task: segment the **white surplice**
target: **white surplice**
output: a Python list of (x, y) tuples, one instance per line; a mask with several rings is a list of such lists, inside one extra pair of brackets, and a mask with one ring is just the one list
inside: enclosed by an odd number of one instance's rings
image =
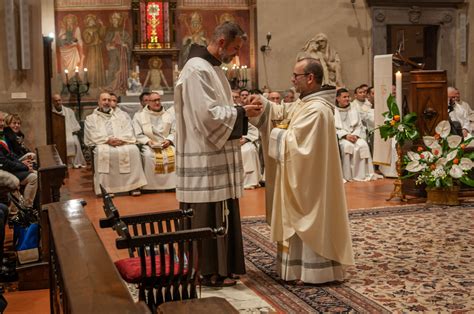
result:
[[(342, 163), (343, 175), (345, 180), (350, 181), (366, 181), (375, 180), (379, 178), (374, 172), (370, 150), (367, 142), (364, 138), (364, 128), (358, 112), (354, 107), (348, 106), (345, 108), (335, 107), (335, 124), (337, 132)], [(357, 141), (354, 144), (344, 137), (348, 135), (353, 135), (358, 137)]]
[[(146, 179), (143, 170), (139, 148), (135, 145), (136, 140), (130, 120), (121, 115), (115, 115), (113, 111), (108, 114), (101, 112), (97, 107), (85, 120), (85, 136), (84, 141), (87, 146), (95, 146), (94, 151), (94, 189), (96, 194), (100, 195), (100, 189), (99, 184), (102, 184), (108, 192), (113, 193), (126, 192), (134, 190), (146, 185)], [(117, 138), (127, 143), (120, 146), (112, 146), (106, 143), (111, 136)]]
[(242, 136), (248, 141), (241, 146), (242, 157), (244, 173), (244, 188), (249, 189), (253, 188), (258, 187), (261, 177), (261, 168), (259, 158), (258, 149), (257, 144), (258, 146), (259, 133), (256, 127), (249, 123), (248, 126), (248, 131), (247, 135)]
[[(176, 175), (175, 171), (168, 173), (156, 173), (155, 169), (156, 163), (155, 150), (146, 144), (151, 140), (156, 143), (161, 143), (167, 139), (174, 145), (175, 141), (175, 117), (171, 112), (163, 110), (156, 112), (152, 111), (146, 106), (142, 111), (135, 113), (133, 120), (133, 125), (138, 144), (139, 143), (143, 144), (142, 151), (143, 165), (147, 183), (142, 189), (147, 190), (163, 190), (176, 188)], [(175, 150), (173, 146), (170, 146), (174, 152)]]
[(67, 153), (68, 160), (67, 162), (71, 161), (74, 167), (87, 166), (86, 161), (83, 155), (80, 143), (78, 136), (72, 133), (82, 130), (77, 120), (75, 114), (73, 110), (62, 105), (62, 111), (57, 111), (53, 105), (52, 111), (65, 117), (65, 121)]
[[(274, 186), (271, 231), (272, 240), (278, 242), (278, 256), (277, 271), (284, 280), (302, 280), (308, 283), (320, 283), (344, 279), (344, 265), (354, 265), (354, 259), (343, 182), (334, 117), (335, 90), (316, 92), (299, 100), (289, 106), (278, 105), (263, 99), (264, 105), (263, 114), (249, 120), (259, 128), (263, 142), (268, 142), (263, 152), (275, 161), (276, 167)], [(272, 120), (282, 120), (284, 116), (289, 120), (288, 129), (272, 128)]]

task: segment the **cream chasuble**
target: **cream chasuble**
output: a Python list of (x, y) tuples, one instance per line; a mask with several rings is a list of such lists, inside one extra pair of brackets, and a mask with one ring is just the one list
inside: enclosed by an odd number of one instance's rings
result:
[[(307, 257), (310, 262), (322, 258), (335, 262), (329, 263), (327, 269), (307, 269), (303, 259), (299, 279), (315, 283), (341, 279), (340, 265), (353, 265), (354, 261), (342, 175), (334, 118), (334, 111), (335, 90), (330, 90), (311, 94), (289, 106), (287, 117), (289, 123), (287, 129), (271, 128), (272, 120), (281, 120), (287, 107), (275, 104), (265, 100), (265, 111), (259, 116), (250, 121), (260, 129), (263, 141), (267, 141), (267, 154), (276, 161), (276, 170), (274, 186), (271, 234), (273, 240), (288, 248), (288, 242), (290, 251), (300, 247), (300, 259)], [(305, 274), (312, 271), (316, 273), (323, 271), (324, 276)], [(303, 241), (298, 245), (291, 247), (295, 239)], [(333, 276), (327, 274), (334, 271), (338, 273)], [(312, 252), (312, 256), (308, 256), (308, 249)], [(286, 276), (289, 281), (291, 276)]]
[[(142, 144), (142, 156), (145, 175), (147, 179), (147, 184), (142, 188), (146, 190), (157, 190), (174, 189), (176, 186), (175, 161), (175, 151), (174, 147), (175, 137), (175, 119), (173, 114), (163, 109), (159, 112), (155, 112), (145, 107), (142, 111), (135, 113), (133, 120), (133, 125), (138, 143)], [(159, 144), (168, 139), (172, 144), (166, 149), (162, 149), (158, 147), (153, 148), (146, 144), (151, 140)]]

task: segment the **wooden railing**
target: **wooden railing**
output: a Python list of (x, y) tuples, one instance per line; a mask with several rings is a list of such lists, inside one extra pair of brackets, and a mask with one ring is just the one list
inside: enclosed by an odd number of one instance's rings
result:
[(96, 231), (85, 213), (83, 206), (84, 202), (80, 200), (70, 200), (70, 201), (51, 203), (43, 207), (49, 221), (50, 243), (50, 291), (51, 313), (151, 313), (144, 302), (135, 303), (115, 267)]

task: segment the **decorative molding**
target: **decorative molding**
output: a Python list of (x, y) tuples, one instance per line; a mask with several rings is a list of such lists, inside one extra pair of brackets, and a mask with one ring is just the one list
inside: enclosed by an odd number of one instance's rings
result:
[(441, 22), (444, 23), (451, 23), (453, 19), (452, 15), (448, 14), (445, 14), (443, 17)]
[(409, 21), (414, 24), (419, 24), (421, 16), (422, 13), (420, 8), (416, 6), (413, 6), (408, 12)]
[(178, 8), (186, 8), (219, 9), (240, 8), (245, 9), (249, 7), (249, 0), (178, 0)]
[(108, 9), (112, 10), (123, 9), (130, 9), (132, 0), (55, 0), (55, 10), (58, 11), (68, 10), (97, 9)]
[(367, 0), (368, 7), (375, 6), (387, 6), (410, 7), (414, 6), (425, 7), (459, 7), (467, 2), (464, 0)]
[(375, 13), (374, 12), (374, 17), (376, 21), (381, 22), (383, 22), (385, 19), (385, 15), (381, 12), (380, 11)]

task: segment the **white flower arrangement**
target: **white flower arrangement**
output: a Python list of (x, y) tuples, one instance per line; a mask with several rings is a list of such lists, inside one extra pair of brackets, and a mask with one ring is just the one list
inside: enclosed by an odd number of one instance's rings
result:
[(406, 158), (407, 163), (405, 169), (413, 175), (418, 174), (417, 184), (425, 183), (429, 187), (450, 187), (456, 184), (460, 181), (470, 186), (474, 186), (474, 180), (469, 178), (468, 173), (474, 166), (473, 159), (473, 154), (464, 156), (465, 149), (473, 138), (463, 140), (462, 136), (454, 135), (450, 135), (451, 128), (449, 122), (445, 120), (439, 123), (436, 127), (436, 132), (435, 136), (424, 136), (423, 141), (426, 148), (419, 146), (417, 152), (411, 151), (407, 153)]

